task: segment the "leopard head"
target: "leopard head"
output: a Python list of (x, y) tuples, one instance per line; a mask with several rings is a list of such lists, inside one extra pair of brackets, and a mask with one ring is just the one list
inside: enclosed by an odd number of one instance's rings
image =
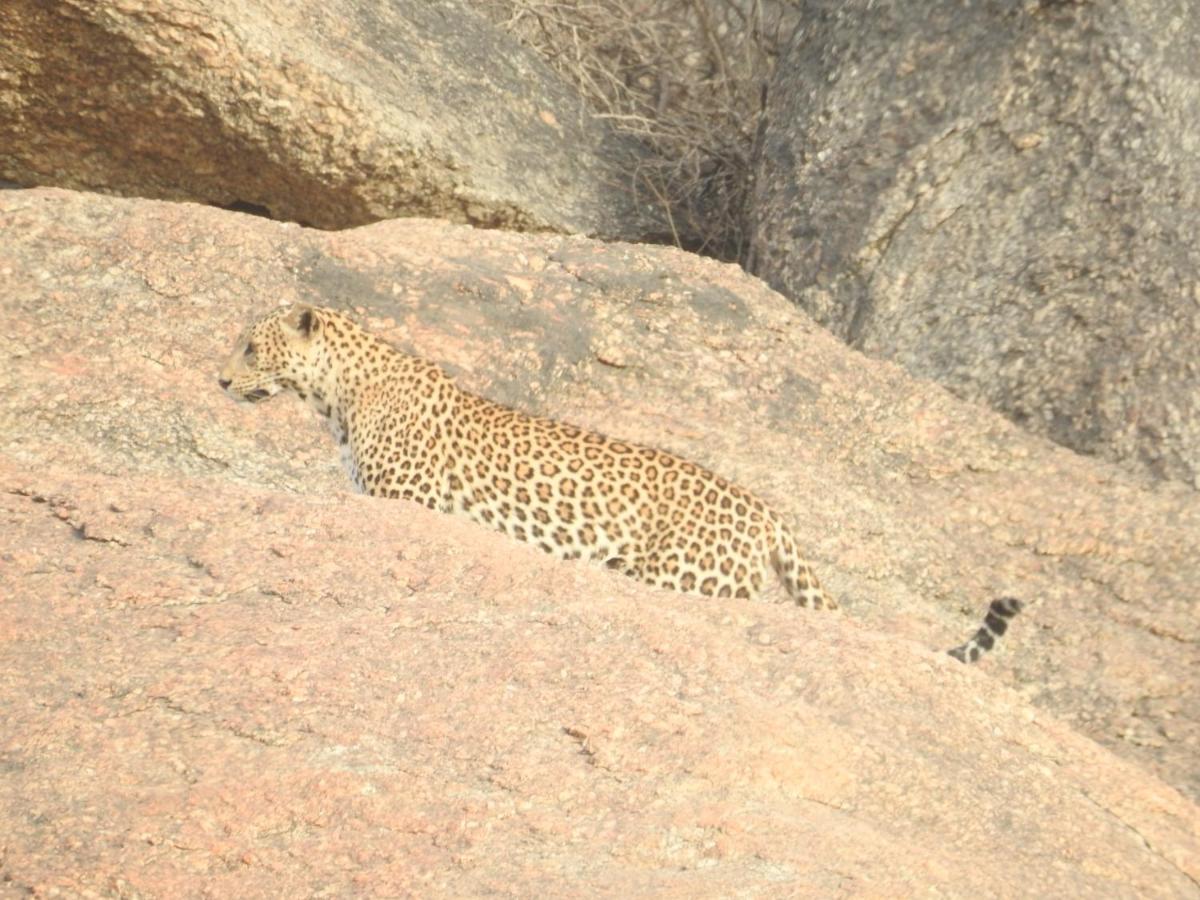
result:
[(304, 395), (321, 389), (321, 333), (325, 325), (320, 310), (304, 305), (296, 305), (268, 313), (245, 330), (221, 371), (217, 382), (234, 400), (257, 403), (286, 389)]

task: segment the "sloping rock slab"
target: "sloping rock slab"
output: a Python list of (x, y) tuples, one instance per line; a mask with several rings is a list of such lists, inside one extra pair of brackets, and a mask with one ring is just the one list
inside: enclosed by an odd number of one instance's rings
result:
[(123, 2), (12, 0), (0, 20), (0, 177), (25, 185), (52, 185), (231, 206), (323, 228), (339, 228), (402, 215), (427, 215), (492, 227), (558, 231), (635, 239), (669, 232), (653, 206), (636, 201), (632, 188), (639, 148), (588, 116), (577, 93), (532, 54), (458, 0), (370, 2), (363, 0), (134, 0)]
[(0, 193), (0, 354), (0, 453), (31, 473), (51, 467), (123, 478), (214, 479), (334, 500), (350, 490), (328, 435), (305, 405), (287, 398), (250, 408), (233, 405), (216, 386), (217, 370), (246, 321), (277, 303), (301, 300), (358, 307), (360, 317), (397, 344), (444, 363), (462, 385), (507, 403), (680, 452), (760, 492), (790, 519), (822, 578), (856, 621), (878, 633), (877, 665), (905, 642), (929, 652), (955, 644), (975, 627), (986, 597), (1013, 592), (1030, 603), (1001, 650), (982, 664), (989, 675), (1191, 796), (1200, 796), (1200, 660), (1195, 586), (1200, 583), (1200, 500), (1190, 488), (1141, 480), (1024, 434), (1003, 419), (847, 349), (782, 298), (736, 269), (671, 250), (492, 232), (414, 220), (382, 223), (350, 232), (324, 233), (194, 206), (37, 190)]
[(185, 896), (203, 888), (219, 896), (406, 895), (605, 896), (829, 896), (994, 895), (1010, 888), (1013, 871), (1040, 896), (1195, 897), (1200, 873), (1200, 810), (1160, 782), (1039, 712), (981, 672), (903, 644), (891, 646), (847, 620), (772, 604), (725, 605), (653, 590), (595, 567), (563, 564), (473, 526), (408, 505), (348, 495), (293, 496), (216, 479), (102, 476), (27, 469), (0, 460), (0, 589), (6, 599), (0, 627), (0, 825), (6, 886), (39, 895)]

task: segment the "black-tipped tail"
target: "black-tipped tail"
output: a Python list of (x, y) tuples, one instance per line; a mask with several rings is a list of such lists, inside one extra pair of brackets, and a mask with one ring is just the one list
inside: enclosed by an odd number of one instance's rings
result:
[(1000, 637), (1006, 632), (1009, 622), (1022, 608), (1022, 602), (1015, 598), (1007, 597), (993, 600), (984, 619), (984, 624), (971, 638), (961, 645), (948, 650), (948, 654), (964, 663), (974, 663), (985, 653), (993, 648)]

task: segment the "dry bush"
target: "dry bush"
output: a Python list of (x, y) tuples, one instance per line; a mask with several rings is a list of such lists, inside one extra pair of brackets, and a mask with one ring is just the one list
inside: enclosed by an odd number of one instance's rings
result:
[(726, 260), (742, 260), (745, 250), (744, 212), (751, 185), (751, 160), (767, 82), (773, 69), (780, 41), (795, 27), (795, 0), (478, 0), (483, 10), (575, 84), (595, 114), (642, 140), (652, 153), (635, 177), (635, 190), (648, 191), (669, 215), (675, 244)]

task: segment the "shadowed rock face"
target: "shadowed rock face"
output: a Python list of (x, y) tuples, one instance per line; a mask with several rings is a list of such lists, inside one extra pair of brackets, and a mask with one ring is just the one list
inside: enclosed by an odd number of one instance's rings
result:
[(915, 16), (909, 3), (841, 1), (806, 3), (803, 22), (772, 86), (754, 203), (756, 271), (851, 345), (943, 383), (960, 396), (986, 402), (1026, 428), (1081, 451), (1200, 487), (1200, 375), (1195, 348), (1200, 340), (1200, 219), (1200, 32), (1186, 24), (1200, 20), (1200, 7), (1194, 1), (1116, 3), (929, 3)]
[[(674, 251), (401, 220), (327, 234), (203, 207), (35, 190), (0, 193), (0, 513), (0, 763), (6, 877), (18, 887), (181, 896), (202, 882), (218, 893), (307, 895), (311, 893), (637, 895), (991, 894), (1017, 870), (1045, 896), (1186, 896), (1199, 878), (1196, 795), (1196, 492), (1151, 483), (1022, 433), (1003, 420), (847, 349), (779, 296), (735, 269)], [(683, 453), (756, 490), (786, 515), (846, 614), (811, 614), (785, 604), (710, 601), (651, 589), (591, 565), (562, 563), (454, 517), (351, 494), (324, 425), (297, 399), (237, 407), (217, 387), (217, 371), (244, 323), (277, 302), (341, 303), (401, 347), (442, 362), (464, 387), (512, 404)], [(973, 630), (986, 597), (1005, 591), (1031, 601), (997, 653), (972, 670), (935, 651)]]
[(639, 148), (589, 117), (576, 94), (535, 57), (458, 2), (252, 2), (171, 0), (143, 5), (14, 0), (0, 22), (0, 70), (9, 72), (0, 100), (0, 177), (22, 183), (95, 189), (113, 193), (198, 201), (325, 228), (343, 228), (400, 215), (432, 216), (491, 227), (572, 232), (634, 239), (668, 232), (655, 210), (633, 198), (632, 179)]

